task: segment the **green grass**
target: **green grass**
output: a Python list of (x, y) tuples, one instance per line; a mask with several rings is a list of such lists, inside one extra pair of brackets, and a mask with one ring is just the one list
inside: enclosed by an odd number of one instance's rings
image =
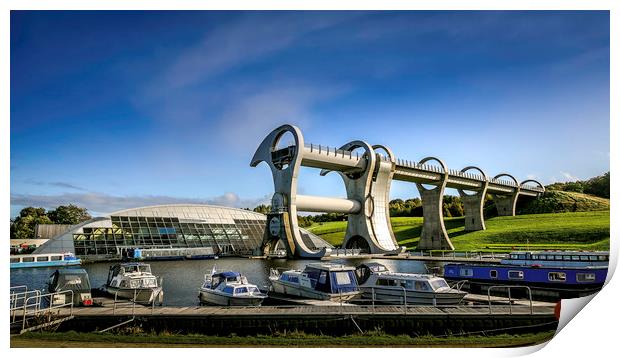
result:
[[(487, 230), (472, 232), (464, 232), (464, 218), (445, 218), (446, 229), (456, 250), (463, 251), (509, 251), (513, 248), (556, 249), (609, 250), (610, 224), (610, 211), (590, 211), (588, 212), (571, 212), (561, 213), (520, 215), (512, 217), (497, 217), (485, 220)], [(423, 219), (419, 217), (398, 217), (391, 219), (393, 231), (399, 244), (405, 246), (409, 249), (415, 249), (420, 237)], [(342, 245), (346, 228), (346, 221), (315, 224), (308, 228), (311, 231), (336, 246)]]
[(487, 336), (456, 336), (442, 337), (428, 336), (412, 337), (408, 335), (388, 335), (382, 332), (368, 332), (364, 334), (360, 334), (341, 336), (317, 335), (296, 332), (284, 333), (276, 333), (272, 335), (238, 336), (234, 335), (226, 336), (210, 336), (190, 334), (186, 335), (174, 334), (115, 334), (107, 333), (103, 334), (70, 332), (58, 333), (27, 333), (23, 335), (11, 337), (11, 348), (42, 347), (48, 348), (57, 347), (78, 347), (82, 348), (113, 347), (252, 347), (260, 346), (267, 347), (400, 347), (407, 346), (430, 347), (510, 347), (534, 345), (548, 341), (553, 337), (555, 331), (515, 335), (506, 334)]

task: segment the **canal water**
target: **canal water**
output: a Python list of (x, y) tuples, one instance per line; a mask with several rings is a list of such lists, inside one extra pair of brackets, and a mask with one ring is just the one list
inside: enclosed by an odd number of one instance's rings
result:
[[(238, 258), (221, 258), (216, 260), (160, 261), (147, 262), (151, 265), (151, 271), (156, 275), (163, 278), (164, 304), (168, 306), (193, 306), (199, 304), (198, 291), (204, 281), (204, 275), (210, 273), (215, 264), (217, 271), (238, 271), (247, 277), (250, 282), (256, 284), (262, 289), (266, 289), (268, 285), (268, 277), (270, 268), (302, 269), (308, 264), (317, 260), (256, 259)], [(11, 286), (25, 285), (30, 289), (46, 290), (49, 277), (57, 268), (26, 268), (24, 269), (11, 269), (10, 278)], [(340, 259), (327, 262), (339, 263), (356, 266), (364, 262), (380, 262), (393, 272), (426, 273), (426, 268), (424, 262), (408, 260), (368, 259)], [(92, 288), (98, 288), (105, 284), (109, 268), (113, 262), (86, 264), (82, 266), (88, 272)]]

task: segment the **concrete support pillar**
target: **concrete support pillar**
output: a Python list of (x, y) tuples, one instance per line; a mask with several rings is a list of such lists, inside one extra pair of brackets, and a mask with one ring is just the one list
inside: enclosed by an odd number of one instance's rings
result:
[(505, 196), (496, 194), (493, 195), (493, 199), (497, 210), (498, 216), (516, 216), (516, 203), (518, 198), (518, 194), (514, 194)]
[(423, 164), (430, 160), (435, 160), (441, 164), (443, 171), (441, 181), (434, 184), (435, 188), (431, 189), (427, 189), (421, 184), (416, 184), (421, 196), (423, 208), (424, 221), (420, 239), (416, 250), (455, 250), (446, 231), (443, 218), (443, 196), (446, 185), (448, 173), (447, 166), (439, 159), (432, 157), (428, 157), (421, 160), (419, 164)]
[(495, 176), (493, 179), (497, 179), (504, 176), (511, 178), (515, 184), (515, 188), (513, 193), (504, 195), (498, 194), (494, 194), (493, 197), (498, 214), (498, 216), (516, 216), (516, 205), (520, 190), (520, 185), (516, 178), (509, 174), (503, 173)]
[(484, 179), (481, 189), (472, 194), (471, 193), (467, 193), (460, 189), (458, 191), (464, 206), (465, 220), (465, 231), (477, 231), (486, 229), (483, 212), (484, 201), (485, 199), (488, 186), (488, 179), (485, 173), (480, 168), (472, 166), (461, 169), (462, 174), (463, 173), (471, 169), (478, 170), (482, 175)]
[[(359, 148), (365, 150), (366, 166), (363, 172), (349, 173), (339, 172), (344, 182), (347, 193), (347, 200), (361, 203), (361, 211), (348, 213), (348, 223), (342, 248), (358, 248), (371, 254), (398, 253), (404, 250), (398, 246), (391, 228), (389, 216), (389, 190), (395, 164), (394, 158), (390, 149), (382, 146), (371, 146), (363, 141), (353, 141), (344, 145), (339, 149), (349, 152)], [(388, 160), (381, 160), (374, 151), (379, 148), (385, 150), (388, 154)], [(330, 170), (323, 170), (320, 175), (326, 175)]]
[[(296, 126), (284, 125), (277, 128), (266, 137), (255, 152), (250, 164), (253, 168), (263, 161), (268, 164), (272, 173), (274, 185), (274, 193), (271, 203), (272, 207), (262, 245), (262, 252), (267, 253), (281, 239), (287, 247), (288, 257), (319, 258), (329, 254), (329, 249), (313, 250), (308, 247), (302, 239), (297, 220), (297, 181), (302, 159), (302, 150), (305, 146), (303, 137), (301, 132)], [(285, 133), (289, 133), (294, 137), (295, 145), (288, 148), (288, 153), (282, 158), (273, 157), (279, 142)]]

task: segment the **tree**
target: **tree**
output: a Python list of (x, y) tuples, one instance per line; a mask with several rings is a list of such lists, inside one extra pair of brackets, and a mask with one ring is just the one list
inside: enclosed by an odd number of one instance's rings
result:
[(28, 207), (21, 210), (19, 216), (16, 217), (11, 231), (11, 239), (17, 239), (23, 241), (29, 240), (34, 238), (34, 229), (37, 224), (51, 224), (52, 222), (46, 214), (45, 208)]
[(254, 208), (253, 211), (256, 212), (260, 213), (265, 214), (269, 213), (271, 211), (271, 207), (272, 206), (268, 205), (261, 204)]
[(86, 208), (82, 208), (72, 204), (65, 206), (58, 206), (55, 210), (49, 211), (47, 215), (52, 222), (56, 224), (65, 224), (74, 225), (90, 219), (92, 218), (88, 213)]

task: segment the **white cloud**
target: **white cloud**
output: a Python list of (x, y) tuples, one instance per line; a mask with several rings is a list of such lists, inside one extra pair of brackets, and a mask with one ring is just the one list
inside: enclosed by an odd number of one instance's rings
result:
[(217, 129), (224, 144), (239, 151), (250, 152), (256, 148), (265, 135), (278, 126), (286, 123), (297, 125), (303, 128), (308, 128), (312, 118), (311, 110), (317, 103), (327, 100), (339, 95), (345, 91), (344, 87), (331, 87), (322, 88), (301, 84), (284, 84), (282, 85), (268, 85), (259, 89), (255, 92), (239, 96), (235, 102), (221, 115), (219, 125)]
[(283, 50), (299, 41), (301, 37), (312, 32), (328, 28), (347, 20), (356, 15), (352, 13), (332, 13), (319, 16), (308, 16), (302, 13), (261, 14), (257, 13), (243, 15), (239, 20), (224, 24), (207, 33), (199, 43), (180, 52), (173, 63), (157, 76), (154, 85), (149, 90), (154, 94), (162, 94), (161, 89), (168, 91), (190, 86), (226, 72), (260, 60), (279, 51)]
[(576, 181), (580, 180), (579, 178), (567, 172), (560, 172), (564, 178), (570, 181)]

